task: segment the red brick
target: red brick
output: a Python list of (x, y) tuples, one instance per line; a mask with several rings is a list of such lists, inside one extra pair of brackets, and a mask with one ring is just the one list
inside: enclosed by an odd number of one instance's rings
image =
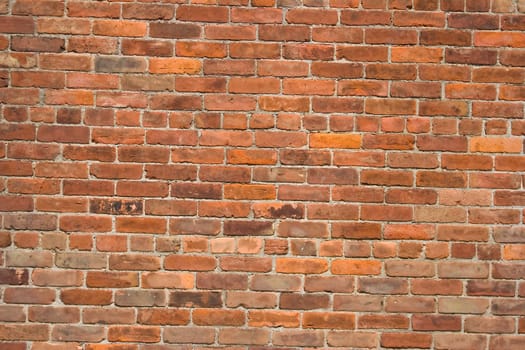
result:
[(72, 17), (83, 17), (114, 18), (118, 18), (120, 13), (120, 6), (117, 4), (96, 3), (84, 2), (74, 2), (67, 5), (68, 15)]
[(123, 12), (122, 14), (123, 18), (140, 19), (145, 19), (156, 20), (161, 19), (168, 20), (173, 18), (174, 12), (174, 7), (167, 5), (145, 4), (123, 4)]
[(398, 315), (361, 315), (358, 320), (358, 328), (363, 329), (376, 329), (380, 328), (397, 329), (408, 329), (409, 320), (406, 316)]
[(160, 270), (160, 260), (158, 257), (145, 255), (135, 254), (125, 254), (123, 255), (110, 255), (109, 260), (109, 265), (110, 269), (115, 270), (136, 270), (140, 271), (144, 270), (149, 271)]
[(3, 23), (0, 26), (0, 32), (5, 33), (23, 33), (32, 34), (35, 28), (34, 21), (32, 17), (26, 16), (0, 16), (0, 23)]
[(316, 274), (328, 271), (328, 265), (327, 261), (323, 259), (304, 258), (277, 258), (276, 263), (276, 272), (281, 273), (293, 273)]
[(416, 112), (416, 105), (415, 101), (411, 100), (405, 100), (383, 99), (367, 99), (365, 106), (365, 112), (372, 114), (385, 114), (390, 115), (394, 114), (398, 115), (415, 114)]
[(213, 202), (201, 203), (199, 209), (199, 215), (203, 217), (248, 217), (250, 210), (248, 203), (239, 203), (233, 202), (223, 201), (221, 202)]
[(293, 25), (295, 26), (281, 25), (275, 25), (269, 24), (267, 25), (259, 25), (259, 39), (267, 41), (297, 41), (302, 42), (310, 40), (310, 35), (311, 29), (307, 26)]
[(428, 334), (418, 333), (414, 333), (389, 333), (381, 335), (381, 345), (388, 348), (430, 348), (432, 343), (432, 336)]
[(11, 75), (11, 83), (13, 86), (32, 87), (64, 88), (65, 82), (65, 76), (63, 73), (53, 72), (13, 72)]
[(246, 43), (231, 43), (229, 46), (230, 56), (233, 58), (251, 58), (268, 59), (272, 59), (279, 58), (280, 54), (280, 48), (277, 44), (265, 43)]
[(243, 306), (249, 308), (260, 308), (275, 307), (277, 302), (276, 295), (271, 293), (257, 292), (250, 292), (228, 291), (226, 299), (226, 303), (228, 307), (232, 307)]
[(283, 79), (283, 94), (300, 95), (333, 95), (335, 87), (335, 82), (328, 80), (324, 80), (294, 79)]
[(218, 326), (242, 326), (245, 322), (245, 315), (243, 311), (239, 310), (230, 310), (208, 309), (198, 309), (193, 312), (192, 317), (194, 323), (198, 325), (205, 326), (213, 325)]
[(159, 218), (150, 218), (128, 217), (120, 217), (116, 219), (116, 232), (141, 233), (165, 233), (166, 231), (167, 223), (165, 219)]
[[(240, 75), (242, 76), (247, 75), (252, 75), (255, 71), (255, 60), (226, 60), (222, 59), (220, 60), (204, 60), (204, 67), (203, 69), (206, 74), (217, 74)], [(200, 71), (200, 65), (198, 70), (196, 71)], [(199, 64), (201, 62), (197, 61)]]
[(482, 348), (487, 346), (487, 339), (484, 335), (470, 334), (462, 334), (444, 333), (437, 336), (436, 335), (435, 342), (438, 349), (447, 349), (453, 341), (456, 349), (462, 349), (477, 348), (481, 347)]
[(230, 184), (226, 184), (224, 187), (224, 198), (231, 199), (262, 199), (275, 199), (276, 193), (275, 187), (272, 185), (252, 185)]
[(398, 26), (417, 27), (419, 26), (424, 27), (444, 27), (446, 18), (445, 17), (445, 13), (432, 13), (415, 11), (415, 12), (400, 11), (394, 13), (393, 21), (394, 25)]
[(95, 53), (108, 54), (115, 53), (117, 49), (117, 38), (101, 37), (71, 37), (68, 41), (68, 50), (73, 52), (82, 53)]
[(150, 58), (149, 73), (162, 74), (195, 74), (201, 71), (202, 67), (202, 63), (196, 59), (182, 58)]
[(12, 196), (2, 196), (2, 203), (0, 203), (0, 212), (19, 211), (33, 211), (33, 201), (30, 197)]
[(380, 274), (382, 268), (382, 264), (378, 261), (358, 260), (333, 260), (331, 269), (332, 273), (339, 275), (341, 274), (356, 275), (376, 275)]
[(75, 165), (70, 163), (46, 163), (39, 163), (35, 169), (35, 175), (39, 177), (48, 177), (71, 178), (87, 178), (87, 167), (79, 164)]
[(181, 343), (204, 344), (209, 344), (214, 342), (215, 336), (215, 331), (213, 328), (205, 327), (171, 327), (165, 330), (164, 335), (166, 342), (171, 343)]
[(208, 22), (227, 22), (228, 18), (228, 9), (224, 7), (220, 7), (214, 6), (215, 7), (204, 6), (182, 5), (177, 8), (176, 19), (183, 21)]
[(13, 14), (25, 15), (48, 16), (62, 16), (64, 11), (64, 4), (57, 1), (46, 1), (46, 0), (36, 3), (32, 1), (24, 0), (18, 0), (14, 5), (12, 10)]
[(256, 29), (254, 26), (246, 25), (208, 25), (205, 29), (205, 36), (207, 39), (222, 40), (254, 40), (256, 37)]
[(437, 98), (441, 97), (441, 84), (436, 83), (420, 82), (413, 82), (409, 83), (401, 82), (394, 82), (391, 87), (391, 95), (397, 97), (414, 97), (433, 98)]
[(365, 28), (365, 42), (368, 44), (396, 44), (400, 45), (409, 44), (416, 44), (417, 40), (417, 32), (413, 30), (393, 29)]
[(55, 230), (57, 227), (57, 219), (56, 215), (40, 214), (21, 213), (19, 214), (4, 215), (4, 228), (8, 229), (23, 230), (41, 230), (46, 231)]
[(255, 8), (251, 9), (247, 8), (232, 8), (231, 15), (231, 21), (234, 22), (259, 23), (282, 23), (282, 10), (275, 8), (276, 9), (270, 8)]
[(170, 222), (170, 233), (175, 234), (197, 234), (212, 235), (216, 235), (220, 232), (221, 228), (220, 221), (208, 219), (202, 219), (198, 220), (192, 219), (171, 219)]
[(229, 92), (234, 93), (275, 93), (279, 92), (280, 88), (279, 80), (274, 78), (236, 78), (234, 77), (230, 79), (229, 86)]
[(255, 310), (249, 312), (248, 317), (249, 318), (248, 325), (254, 327), (282, 327), (291, 328), (299, 326), (299, 313), (295, 312), (281, 311), (277, 311)]
[(256, 345), (263, 345), (267, 344), (270, 334), (268, 330), (263, 329), (251, 328), (246, 329), (221, 329), (219, 332), (219, 342), (222, 344), (233, 344)]
[(371, 78), (384, 80), (397, 79), (410, 80), (414, 80), (416, 76), (416, 68), (414, 65), (398, 64), (368, 64), (366, 67), (366, 74), (367, 78)]
[(72, 341), (93, 342), (97, 342), (101, 341), (104, 337), (105, 332), (103, 327), (91, 326), (92, 327), (69, 325), (55, 325), (53, 329), (51, 336), (52, 339), (58, 341)]
[(339, 59), (345, 59), (350, 61), (365, 62), (376, 62), (374, 61), (386, 62), (388, 59), (388, 48), (384, 46), (362, 46), (364, 47), (356, 46), (338, 46), (336, 52), (336, 57)]
[[(39, 324), (30, 324), (26, 325), (14, 324), (4, 324), (0, 326), (0, 338), (4, 341), (10, 341), (14, 340), (19, 341), (44, 341), (44, 342), (49, 340), (49, 333), (50, 329), (49, 325)], [(23, 349), (20, 346), (19, 349)]]
[(348, 43), (361, 43), (363, 39), (363, 31), (360, 29), (338, 28), (326, 27), (317, 27), (312, 29), (312, 40), (320, 42), (327, 42), (331, 43), (335, 42)]
[(320, 62), (312, 62), (311, 69), (313, 75), (321, 77), (328, 77), (355, 78), (362, 77), (362, 65), (358, 63)]
[(348, 25), (386, 25), (390, 23), (391, 19), (391, 13), (384, 11), (364, 10), (366, 11), (358, 10), (343, 10), (341, 14), (341, 23)]
[(171, 270), (176, 270), (181, 271), (185, 270), (194, 271), (211, 271), (215, 269), (216, 265), (216, 260), (212, 257), (188, 256), (183, 256), (171, 255), (166, 258), (164, 264), (166, 269)]
[(100, 107), (121, 107), (138, 108), (142, 108), (146, 107), (147, 103), (147, 98), (140, 93), (126, 92), (98, 92), (96, 104)]
[(497, 52), (492, 50), (470, 49), (445, 49), (445, 62), (449, 63), (462, 64), (485, 65), (492, 65), (496, 63), (497, 57)]
[(36, 103), (37, 96), (35, 94), (35, 89), (22, 89), (0, 88), (0, 102), (5, 103), (23, 105), (33, 104)]
[(420, 150), (427, 151), (442, 151), (459, 152), (463, 152), (467, 151), (467, 139), (462, 136), (438, 136), (422, 135), (417, 137), (416, 145)]
[(111, 230), (111, 219), (104, 217), (88, 216), (84, 217), (70, 216), (62, 216), (60, 220), (60, 228), (65, 231), (96, 232), (106, 232)]
[(347, 80), (345, 81), (340, 81), (338, 84), (338, 95), (363, 96), (387, 96), (387, 86), (386, 82), (380, 82), (364, 80), (365, 81)]
[(29, 274), (27, 269), (0, 269), (0, 280), (2, 284), (9, 285), (28, 285), (28, 280)]
[(322, 203), (323, 204), (312, 204), (308, 205), (308, 219), (319, 220), (356, 220), (358, 217), (358, 210), (357, 206), (353, 205), (345, 204), (340, 204), (330, 205)]
[(305, 312), (303, 315), (303, 328), (314, 328), (342, 329), (355, 329), (355, 315), (352, 313), (345, 313), (341, 312), (335, 313), (309, 312)]
[(511, 118), (515, 118), (522, 117), (523, 113), (518, 104), (510, 102), (483, 102), (473, 102), (473, 115), (477, 117), (488, 117)]
[(415, 315), (411, 317), (414, 330), (431, 331), (457, 331), (461, 329), (461, 318), (456, 316), (445, 316), (437, 315), (439, 316), (429, 315)]
[(289, 77), (298, 76), (306, 76), (308, 72), (308, 65), (306, 62), (296, 61), (281, 61), (261, 60), (258, 64), (258, 74), (264, 76), (285, 76)]
[(250, 96), (238, 95), (230, 96), (226, 97), (225, 95), (207, 95), (204, 99), (204, 104), (206, 109), (216, 111), (246, 111), (253, 110), (256, 105), (256, 101), (255, 97)]
[(4, 302), (10, 304), (50, 304), (54, 302), (55, 298), (55, 291), (49, 288), (39, 288), (13, 287), (9, 287), (4, 290)]
[(218, 58), (222, 58), (226, 56), (226, 47), (224, 44), (218, 43), (190, 42), (178, 41), (175, 45), (175, 51), (177, 56), (188, 57), (197, 57)]
[(82, 19), (44, 18), (39, 18), (37, 21), (37, 31), (40, 33), (65, 34), (77, 34), (75, 35), (84, 34), (89, 34), (90, 30), (90, 23), (88, 20)]
[(189, 323), (190, 316), (189, 311), (185, 310), (169, 309), (140, 309), (138, 316), (138, 323), (146, 325), (174, 325), (178, 326), (185, 325)]
[(474, 35), (474, 46), (491, 47), (524, 47), (525, 43), (525, 38), (523, 33), (504, 32), (505, 33), (495, 32), (481, 32)]
[[(167, 163), (169, 158), (169, 150), (165, 148), (161, 147), (151, 146), (120, 146), (118, 152), (118, 159), (122, 162), (134, 162), (157, 163)], [(161, 133), (160, 136), (164, 136)], [(151, 142), (151, 136), (150, 139)]]
[(242, 257), (224, 257), (220, 259), (220, 264), (221, 268), (225, 271), (238, 271), (261, 272), (269, 272), (272, 268), (271, 260), (268, 258)]
[(76, 323), (80, 321), (80, 311), (78, 308), (70, 307), (51, 307), (35, 306), (29, 308), (28, 319), (33, 322), (52, 323), (60, 323), (65, 322), (72, 323)]
[(194, 276), (188, 273), (166, 272), (148, 272), (142, 274), (142, 285), (146, 288), (167, 288), (186, 289), (191, 289), (194, 285)]
[(64, 290), (59, 294), (61, 299), (64, 304), (75, 305), (109, 305), (112, 300), (112, 292), (108, 290), (100, 290), (78, 289), (70, 289)]
[(134, 342), (138, 341), (146, 343), (154, 343), (160, 341), (160, 328), (156, 327), (136, 326), (111, 326), (108, 330), (108, 340), (112, 342)]
[(125, 21), (103, 20), (95, 20), (93, 24), (93, 33), (97, 35), (109, 36), (140, 37), (145, 36), (146, 34), (147, 27), (145, 22)]
[(290, 9), (286, 14), (286, 19), (288, 23), (310, 24), (316, 24), (333, 25), (337, 23), (338, 19), (338, 13), (333, 10), (321, 10), (321, 11), (314, 9)]

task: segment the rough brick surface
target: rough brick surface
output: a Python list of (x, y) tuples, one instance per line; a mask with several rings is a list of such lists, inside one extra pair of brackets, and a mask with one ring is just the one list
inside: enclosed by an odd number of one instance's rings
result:
[(524, 350), (525, 346), (525, 153), (525, 0), (0, 0), (0, 349), (33, 350), (135, 350), (404, 349)]

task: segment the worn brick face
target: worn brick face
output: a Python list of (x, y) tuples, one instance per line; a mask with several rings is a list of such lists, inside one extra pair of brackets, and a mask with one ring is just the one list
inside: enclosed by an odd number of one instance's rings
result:
[(525, 126), (525, 0), (347, 0), (127, 1), (0, 0), (0, 323), (0, 348), (45, 350), (82, 347), (87, 350), (198, 349), (259, 350), (280, 349), (524, 349), (525, 315), (524, 144)]

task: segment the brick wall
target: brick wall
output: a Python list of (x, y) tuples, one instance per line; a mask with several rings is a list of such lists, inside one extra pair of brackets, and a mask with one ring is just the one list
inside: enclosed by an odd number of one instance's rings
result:
[(240, 350), (336, 348), (341, 349), (418, 349), (525, 350), (525, 253), (524, 202), (525, 0), (135, 0), (122, 1), (0, 0), (0, 350), (164, 350), (217, 349)]

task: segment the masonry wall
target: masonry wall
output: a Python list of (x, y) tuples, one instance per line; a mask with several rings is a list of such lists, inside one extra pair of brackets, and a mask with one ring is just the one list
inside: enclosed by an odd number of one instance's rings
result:
[(525, 350), (524, 106), (525, 96), (525, 0), (217, 0), (112, 1), (0, 0), (0, 350), (158, 350), (223, 349), (227, 350), (302, 349), (426, 349)]

